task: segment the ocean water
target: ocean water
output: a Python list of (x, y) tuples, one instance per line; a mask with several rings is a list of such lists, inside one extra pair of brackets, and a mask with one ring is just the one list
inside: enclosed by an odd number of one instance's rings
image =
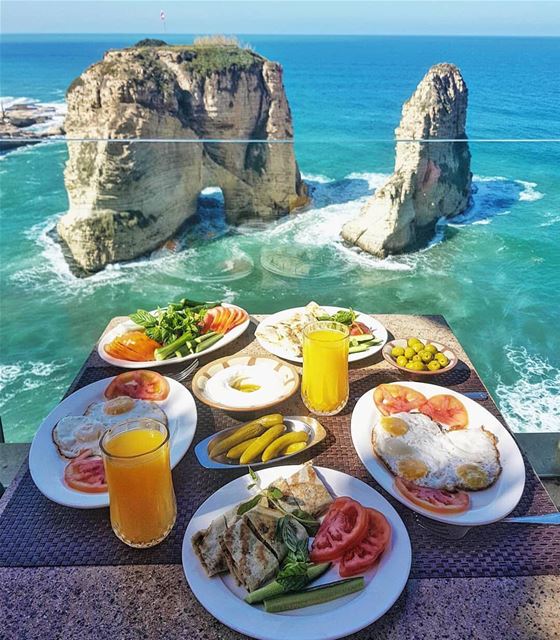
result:
[[(255, 313), (270, 312), (314, 300), (381, 313), (440, 313), (445, 315), (508, 420), (519, 431), (560, 430), (560, 341), (557, 327), (560, 309), (560, 142), (474, 142), (478, 139), (560, 139), (560, 40), (499, 38), (353, 38), (257, 37), (244, 37), (261, 53), (282, 63), (296, 131), (295, 153), (314, 200), (310, 209), (268, 224), (248, 224), (233, 229), (225, 223), (218, 189), (203, 194), (198, 215), (184, 229), (176, 252), (162, 250), (133, 262), (112, 266), (88, 279), (74, 277), (49, 232), (68, 206), (62, 174), (67, 155), (64, 142), (25, 147), (0, 157), (1, 216), (0, 241), (1, 312), (0, 413), (8, 441), (29, 441), (44, 415), (55, 406), (109, 319), (140, 307), (149, 308), (181, 296), (235, 301)], [(470, 90), (468, 121), (475, 189), (472, 208), (451, 222), (442, 221), (428, 249), (381, 261), (345, 247), (339, 240), (340, 227), (355, 214), (392, 171), (394, 153), (393, 133), (403, 104), (430, 65), (444, 60), (459, 64)], [(31, 99), (56, 104), (62, 115), (65, 88), (85, 67), (99, 59), (105, 49), (130, 44), (141, 36), (6, 36), (0, 45), (2, 101)], [(276, 272), (295, 267), (301, 277), (284, 277)], [(167, 37), (168, 41), (189, 41), (188, 37)]]

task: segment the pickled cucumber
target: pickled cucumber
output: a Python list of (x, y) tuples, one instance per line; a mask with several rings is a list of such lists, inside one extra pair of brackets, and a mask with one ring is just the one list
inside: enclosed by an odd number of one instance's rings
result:
[(307, 446), (307, 442), (297, 442), (287, 446), (282, 452), (282, 455), (287, 455), (296, 453), (302, 450)]
[(248, 447), (253, 442), (258, 438), (254, 437), (244, 441), (228, 450), (226, 454), (227, 458), (235, 460), (239, 459), (243, 453)]
[(249, 439), (260, 436), (265, 430), (274, 425), (282, 423), (284, 417), (280, 414), (268, 414), (245, 424), (224, 438), (219, 437), (209, 444), (209, 454), (214, 458), (225, 453), (235, 446)]
[(277, 425), (270, 427), (261, 435), (244, 451), (239, 460), (240, 464), (249, 464), (259, 457), (267, 447), (283, 433), (285, 432), (286, 428), (284, 424), (277, 424)]
[(290, 444), (303, 443), (307, 442), (308, 434), (304, 431), (298, 431), (296, 432), (285, 433), (268, 445), (262, 454), (262, 462), (267, 462), (279, 456), (282, 451)]

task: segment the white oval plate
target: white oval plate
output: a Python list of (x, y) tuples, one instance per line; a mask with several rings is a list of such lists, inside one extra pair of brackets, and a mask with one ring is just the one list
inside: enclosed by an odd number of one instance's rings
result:
[(522, 456), (511, 434), (492, 414), (479, 404), (457, 392), (437, 385), (415, 382), (398, 382), (397, 384), (414, 389), (428, 398), (439, 393), (449, 394), (459, 399), (467, 409), (469, 421), (467, 428), (477, 428), (482, 425), (498, 438), (497, 448), (499, 452), (502, 472), (494, 484), (486, 490), (470, 492), (471, 504), (467, 512), (447, 515), (434, 513), (414, 504), (403, 496), (394, 486), (395, 477), (374, 452), (371, 442), (372, 425), (379, 419), (380, 414), (373, 400), (373, 389), (365, 393), (358, 401), (352, 414), (351, 431), (354, 446), (363, 464), (375, 480), (389, 493), (407, 507), (431, 519), (451, 524), (467, 526), (485, 525), (500, 520), (512, 511), (520, 500), (525, 484), (525, 469)]
[[(246, 321), (226, 333), (222, 339), (202, 352), (188, 355), (181, 358), (175, 357), (160, 361), (155, 360), (142, 362), (136, 362), (115, 358), (105, 352), (104, 347), (118, 336), (128, 331), (142, 328), (130, 320), (124, 321), (105, 334), (99, 342), (97, 348), (98, 355), (105, 361), (115, 366), (132, 369), (157, 367), (180, 363), (198, 358), (209, 353), (216, 351), (229, 344), (242, 335), (250, 324), (250, 317), (248, 316)], [(223, 302), (222, 306), (232, 308), (241, 308), (236, 305)]]
[[(208, 612), (227, 626), (248, 636), (263, 640), (333, 640), (358, 631), (381, 617), (396, 601), (406, 584), (411, 566), (411, 545), (405, 526), (396, 511), (380, 494), (363, 482), (339, 471), (320, 467), (314, 467), (333, 494), (350, 496), (365, 506), (375, 508), (385, 515), (392, 527), (391, 549), (384, 553), (377, 567), (366, 574), (366, 588), (360, 592), (325, 604), (276, 614), (267, 613), (259, 606), (252, 606), (242, 601), (247, 592), (237, 585), (228, 573), (208, 578), (192, 548), (191, 537), (199, 530), (208, 527), (212, 520), (221, 513), (247, 499), (253, 494), (246, 489), (250, 481), (249, 475), (242, 476), (222, 487), (206, 500), (191, 518), (184, 537), (182, 552), (183, 568), (191, 590)], [(258, 470), (264, 487), (282, 475), (286, 478), (302, 467), (296, 465)], [(336, 566), (331, 568), (313, 585), (318, 585), (340, 579)]]
[[(255, 333), (256, 339), (263, 348), (274, 355), (293, 362), (302, 363), (303, 357), (294, 355), (284, 350), (278, 346), (270, 343), (262, 338), (259, 334), (259, 328), (269, 326), (286, 319), (298, 312), (303, 312), (305, 308), (301, 307), (284, 310), (268, 317), (260, 322)], [(365, 351), (351, 354), (349, 354), (348, 362), (354, 362), (367, 358), (380, 351), (388, 340), (388, 335), (384, 326), (377, 320), (369, 315), (356, 311), (357, 315), (356, 320), (363, 323), (371, 329), (372, 333), (376, 339), (381, 341), (380, 344), (376, 345)], [(321, 305), (321, 308), (325, 310), (328, 314), (332, 315), (341, 310), (348, 310), (342, 307), (326, 306)]]
[[(65, 416), (82, 415), (91, 403), (105, 400), (104, 395), (105, 390), (114, 377), (110, 377), (88, 385), (78, 390), (65, 399), (44, 419), (34, 437), (29, 454), (30, 473), (37, 487), (47, 498), (64, 506), (79, 508), (97, 508), (110, 506), (108, 492), (94, 494), (76, 491), (66, 486), (63, 481), (64, 470), (69, 461), (60, 456), (52, 439), (52, 430), (59, 420)], [(167, 416), (170, 433), (170, 456), (171, 468), (175, 467), (188, 450), (194, 436), (197, 422), (197, 412), (194, 400), (190, 392), (177, 381), (166, 377), (170, 387), (170, 393), (165, 400), (157, 403)]]

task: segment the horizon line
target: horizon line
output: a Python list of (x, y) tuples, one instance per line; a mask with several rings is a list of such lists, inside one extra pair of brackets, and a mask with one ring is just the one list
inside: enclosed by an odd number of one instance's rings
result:
[[(560, 39), (560, 34), (543, 34), (539, 35), (521, 34), (497, 34), (456, 33), (448, 34), (434, 33), (416, 34), (394, 33), (381, 34), (373, 33), (369, 34), (357, 33), (326, 33), (322, 34), (312, 33), (269, 33), (256, 32), (252, 33), (242, 33), (224, 34), (243, 37), (248, 36), (257, 36), (280, 37), (299, 36), (312, 38), (331, 37), (381, 38), (390, 37), (415, 38), (429, 37), (444, 38), (504, 38), (547, 39)], [(110, 36), (114, 35), (127, 36), (145, 35), (166, 37), (173, 36), (189, 36), (198, 37), (202, 35), (221, 35), (223, 34), (193, 33), (172, 33), (138, 32), (122, 32), (118, 31), (96, 32), (77, 31), (73, 32), (25, 32), (21, 31), (5, 32), (0, 30), (0, 35), (5, 36), (75, 36), (80, 35), (103, 36)]]

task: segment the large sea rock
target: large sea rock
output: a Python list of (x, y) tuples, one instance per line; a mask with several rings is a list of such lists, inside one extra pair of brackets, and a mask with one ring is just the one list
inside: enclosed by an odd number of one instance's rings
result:
[[(292, 144), (273, 142), (293, 139), (291, 113), (282, 83), (282, 67), (250, 50), (228, 45), (171, 46), (159, 41), (147, 41), (125, 50), (111, 50), (73, 82), (67, 92), (68, 111), (65, 123), (69, 155), (64, 177), (70, 205), (57, 227), (77, 263), (85, 270), (96, 271), (115, 261), (128, 260), (155, 249), (175, 234), (184, 222), (196, 212), (198, 194), (207, 187), (216, 186), (222, 189), (226, 214), (231, 223), (247, 217), (271, 218), (307, 203), (307, 194), (296, 163)], [(270, 142), (238, 143), (199, 142), (203, 140), (265, 140)], [(110, 142), (106, 139), (142, 139), (154, 142)]]
[(385, 184), (377, 190), (361, 211), (360, 215), (343, 226), (342, 237), (348, 242), (378, 257), (414, 250), (427, 243), (434, 233), (438, 218), (455, 216), (468, 208), (471, 188), (470, 153), (465, 132), (468, 90), (459, 69), (452, 64), (440, 63), (431, 68), (403, 107), (400, 125), (395, 131), (397, 140), (394, 172)]

